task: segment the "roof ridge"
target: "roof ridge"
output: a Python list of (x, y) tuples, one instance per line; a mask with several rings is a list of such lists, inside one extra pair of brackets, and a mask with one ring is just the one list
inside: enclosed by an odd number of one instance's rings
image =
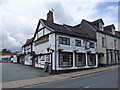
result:
[(70, 31), (73, 31), (65, 25), (65, 24), (62, 25)]

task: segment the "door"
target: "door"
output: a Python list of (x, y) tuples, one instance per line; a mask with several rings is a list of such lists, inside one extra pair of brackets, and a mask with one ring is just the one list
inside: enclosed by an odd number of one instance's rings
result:
[(52, 71), (52, 62), (51, 64), (52, 60), (52, 54), (50, 53), (51, 54), (46, 54), (45, 56), (45, 60), (44, 71), (48, 71), (50, 74)]

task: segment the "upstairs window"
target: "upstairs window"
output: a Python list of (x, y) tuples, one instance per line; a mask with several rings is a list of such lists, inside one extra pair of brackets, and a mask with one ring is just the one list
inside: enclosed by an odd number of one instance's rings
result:
[(116, 50), (116, 45), (117, 41), (115, 39), (114, 42), (114, 46)]
[(90, 42), (90, 48), (94, 48), (95, 46), (93, 42)]
[(60, 37), (59, 38), (59, 44), (70, 45), (70, 38)]
[(75, 46), (77, 46), (81, 47), (81, 40), (75, 40)]
[(106, 38), (102, 37), (102, 47), (105, 47), (105, 39)]
[(99, 26), (99, 28), (102, 32), (103, 30), (103, 26)]
[(59, 37), (59, 44), (63, 44), (63, 38), (61, 37)]

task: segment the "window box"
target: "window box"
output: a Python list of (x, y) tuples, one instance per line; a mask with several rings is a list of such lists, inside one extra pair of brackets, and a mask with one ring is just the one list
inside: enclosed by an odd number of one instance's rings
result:
[(61, 48), (56, 49), (59, 51), (63, 51), (65, 49)]

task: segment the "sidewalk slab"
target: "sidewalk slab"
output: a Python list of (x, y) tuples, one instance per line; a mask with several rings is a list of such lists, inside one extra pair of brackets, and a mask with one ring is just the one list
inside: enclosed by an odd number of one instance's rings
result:
[(4, 88), (17, 88), (25, 86), (38, 84), (50, 82), (60, 80), (69, 78), (70, 77), (66, 77), (61, 75), (52, 75), (54, 76), (42, 77), (44, 78), (40, 77), (42, 78), (37, 78), (25, 80), (21, 80), (8, 82), (3, 83), (2, 86)]
[(110, 67), (103, 67), (94, 69), (90, 70), (92, 69), (88, 70), (80, 71), (71, 73), (63, 74), (61, 75), (66, 76), (73, 78), (79, 76), (90, 74), (99, 72), (109, 70), (111, 70), (119, 67), (117, 66), (112, 66)]

